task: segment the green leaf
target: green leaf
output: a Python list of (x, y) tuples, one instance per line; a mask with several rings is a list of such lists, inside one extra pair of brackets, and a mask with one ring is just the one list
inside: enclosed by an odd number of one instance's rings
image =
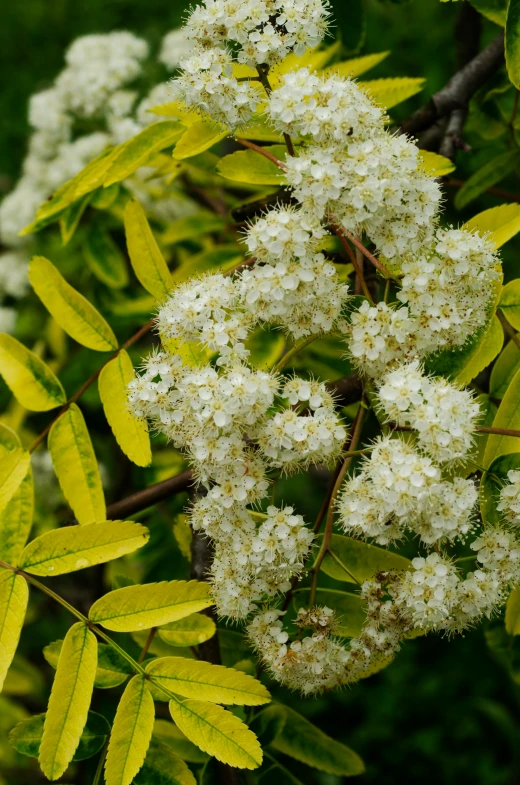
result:
[(360, 775), (365, 771), (363, 761), (353, 750), (329, 737), (297, 712), (286, 706), (274, 705), (263, 710), (255, 722), (255, 727), (259, 725), (264, 728), (274, 722), (275, 734), (270, 746), (274, 749), (303, 763), (326, 773), (340, 777)]
[[(94, 686), (101, 689), (106, 689), (118, 686), (124, 682), (133, 671), (128, 662), (109, 645), (100, 643), (98, 646), (98, 658)], [(43, 648), (43, 654), (47, 662), (56, 670), (63, 643), (63, 640), (57, 640)]]
[(330, 75), (338, 74), (344, 77), (348, 77), (353, 78), (362, 75), (376, 66), (390, 55), (390, 51), (385, 51), (380, 53), (376, 53), (346, 60), (335, 64), (326, 69), (325, 74)]
[(432, 177), (443, 177), (456, 169), (455, 164), (449, 159), (443, 156), (433, 152), (424, 150), (419, 150), (419, 157), (422, 167), (427, 174)]
[(5, 679), (3, 687), (4, 693), (15, 696), (40, 696), (43, 685), (43, 680), (39, 669), (25, 658), (17, 652), (14, 657)]
[(208, 760), (208, 755), (202, 751), (194, 744), (171, 722), (159, 719), (155, 721), (153, 735), (162, 742), (170, 747), (177, 756), (186, 761), (196, 763), (204, 762)]
[(94, 224), (89, 229), (83, 248), (83, 252), (86, 262), (97, 279), (111, 288), (117, 289), (126, 286), (130, 280), (125, 259), (119, 248), (113, 240), (109, 233), (101, 229), (98, 225)]
[(110, 561), (132, 552), (143, 546), (147, 541), (149, 535), (147, 529), (139, 524), (127, 521), (105, 521), (79, 526), (71, 526), (49, 531), (38, 537), (26, 546), (20, 557), (20, 568), (34, 575), (51, 576), (63, 574)]
[(454, 201), (455, 207), (460, 210), (462, 209), (488, 189), (498, 183), (505, 177), (513, 172), (520, 165), (520, 152), (516, 149), (505, 152), (489, 161), (485, 164), (470, 177), (456, 195)]
[(210, 702), (237, 705), (260, 705), (270, 701), (270, 694), (262, 684), (252, 677), (239, 671), (199, 660), (188, 660), (182, 657), (165, 657), (152, 660), (146, 668), (146, 673), (156, 682), (170, 691), (188, 698), (199, 698)]
[(246, 347), (250, 353), (248, 360), (250, 364), (259, 369), (267, 371), (274, 365), (281, 356), (286, 342), (286, 338), (281, 332), (274, 330), (268, 330), (264, 328), (259, 328), (250, 334), (246, 342)]
[(45, 719), (39, 755), (40, 766), (47, 779), (56, 780), (64, 773), (72, 759), (77, 748), (86, 723), (93, 690), (97, 663), (97, 638), (83, 623), (78, 622), (70, 628), (64, 640), (52, 688)]
[(106, 508), (99, 468), (85, 421), (80, 409), (76, 404), (72, 404), (54, 423), (49, 433), (48, 445), (55, 471), (60, 485), (66, 498), (80, 523), (85, 524), (106, 519)]
[(204, 582), (181, 580), (124, 587), (104, 595), (92, 605), (89, 614), (90, 620), (101, 625), (110, 630), (120, 632), (128, 632), (163, 625), (190, 615), (212, 605), (208, 584)]
[[(221, 159), (217, 166), (217, 170), (220, 175), (229, 180), (251, 184), (283, 185), (285, 181), (285, 176), (282, 169), (264, 156), (252, 150), (233, 152)], [(285, 148), (279, 144), (264, 148), (283, 161), (285, 157)]]
[(152, 459), (151, 448), (147, 422), (143, 419), (138, 419), (132, 415), (128, 409), (128, 384), (135, 376), (131, 359), (126, 351), (121, 351), (117, 356), (103, 367), (99, 377), (98, 387), (106, 418), (121, 449), (133, 463), (139, 466), (148, 466)]
[(92, 195), (90, 204), (98, 210), (106, 210), (112, 206), (116, 201), (121, 192), (121, 187), (119, 183), (116, 183), (111, 186), (97, 189)]
[(351, 583), (362, 583), (366, 580), (372, 578), (377, 572), (391, 570), (408, 570), (412, 564), (408, 559), (385, 548), (381, 548), (364, 542), (341, 535), (332, 535), (330, 548), (333, 552), (349, 570), (354, 578), (347, 573), (327, 554), (322, 564), (322, 570), (328, 575), (336, 580)]
[(152, 233), (146, 216), (140, 204), (134, 199), (130, 199), (125, 207), (124, 221), (128, 251), (132, 265), (137, 278), (144, 288), (158, 299), (164, 298), (169, 292), (172, 287), (171, 276), (163, 256)]
[(508, 0), (469, 0), (472, 6), (484, 16), (491, 21), (505, 28), (507, 12), (507, 4)]
[(495, 398), (502, 399), (515, 375), (520, 369), (520, 351), (514, 341), (509, 341), (494, 365), (491, 374), (489, 386), (490, 388), (490, 395)]
[[(342, 637), (358, 637), (366, 619), (366, 613), (360, 595), (331, 589), (318, 589), (316, 593), (316, 604), (326, 606), (337, 612), (337, 634)], [(293, 595), (293, 606), (296, 611), (309, 605), (310, 595), (310, 589), (297, 589)]]
[(514, 86), (520, 90), (520, 0), (509, 0), (507, 10), (507, 15), (505, 29), (505, 50), (506, 64), (509, 77)]
[(230, 131), (220, 124), (212, 120), (198, 119), (186, 129), (174, 148), (173, 157), (178, 160), (183, 160), (199, 154), (210, 148), (229, 135)]
[(27, 608), (29, 594), (26, 580), (13, 572), (5, 570), (0, 573), (0, 692), (3, 687), (7, 672), (11, 664), (17, 648)]
[(517, 587), (513, 589), (507, 601), (505, 615), (505, 622), (506, 630), (509, 635), (520, 635), (520, 588)]
[(182, 702), (171, 700), (169, 706), (171, 715), (175, 723), (188, 738), (202, 750), (213, 756), (218, 760), (231, 766), (242, 769), (254, 769), (261, 765), (262, 759), (262, 750), (256, 737), (246, 725), (236, 716), (217, 705), (199, 700), (186, 700)]
[(151, 155), (175, 143), (184, 133), (184, 128), (180, 123), (170, 120), (165, 120), (150, 125), (124, 144), (112, 159), (111, 165), (106, 174), (103, 184), (108, 187), (125, 179), (148, 161)]
[(126, 687), (116, 712), (109, 744), (105, 767), (105, 775), (106, 785), (130, 785), (143, 764), (151, 740), (154, 722), (154, 703), (142, 676), (134, 676)]
[(176, 285), (190, 278), (196, 277), (203, 273), (208, 271), (221, 273), (226, 272), (234, 267), (244, 259), (243, 253), (235, 245), (228, 245), (224, 246), (217, 246), (190, 257), (188, 261), (181, 263), (177, 269), (172, 272), (172, 283)]
[(520, 231), (520, 204), (515, 203), (513, 204), (504, 204), (484, 211), (471, 218), (462, 228), (471, 231), (477, 231), (483, 235), (490, 233), (489, 239), (493, 242), (496, 248), (499, 248), (514, 236)]
[(363, 82), (359, 82), (359, 86), (368, 92), (372, 99), (387, 110), (398, 104), (403, 102), (423, 89), (425, 82), (425, 78), (396, 77), (398, 78), (387, 78)]
[(0, 372), (9, 388), (20, 404), (30, 411), (46, 411), (66, 403), (66, 396), (61, 384), (49, 367), (35, 354), (10, 335), (0, 333)]
[(207, 616), (202, 614), (193, 614), (184, 618), (161, 627), (159, 631), (160, 638), (170, 645), (178, 647), (195, 646), (200, 644), (210, 639), (216, 632), (216, 626), (213, 620)]
[(67, 245), (74, 234), (84, 213), (92, 198), (92, 194), (87, 194), (82, 198), (71, 204), (60, 216), (60, 229), (63, 246)]
[[(101, 715), (89, 710), (86, 724), (83, 730), (76, 750), (73, 756), (72, 761), (79, 761), (87, 759), (99, 752), (105, 743), (110, 732), (110, 727), (106, 719)], [(17, 724), (9, 734), (9, 740), (11, 744), (19, 753), (32, 757), (38, 757), (46, 715), (42, 713), (31, 717)]]
[[(520, 430), (520, 370), (514, 377), (500, 405), (493, 423), (493, 428)], [(502, 455), (520, 450), (520, 441), (518, 437), (490, 434), (488, 440), (484, 457), (484, 467), (488, 468), (496, 458)]]
[(167, 745), (152, 737), (144, 764), (134, 780), (135, 785), (196, 785), (196, 780), (185, 762), (171, 750)]
[(75, 340), (82, 345), (94, 350), (104, 352), (117, 349), (118, 343), (113, 331), (95, 307), (66, 281), (54, 265), (44, 257), (36, 256), (31, 261), (29, 268), (29, 279), (37, 295), (58, 324)]
[(4, 510), (16, 494), (29, 470), (30, 462), (30, 454), (19, 446), (9, 451), (2, 451), (0, 465), (0, 513)]
[(200, 211), (194, 214), (186, 216), (173, 221), (169, 224), (161, 239), (165, 245), (170, 245), (189, 240), (199, 239), (204, 235), (215, 232), (219, 232), (225, 227), (225, 222), (223, 218), (205, 211)]
[(503, 289), (499, 303), (499, 307), (508, 321), (516, 330), (520, 330), (520, 279), (517, 278), (506, 285)]

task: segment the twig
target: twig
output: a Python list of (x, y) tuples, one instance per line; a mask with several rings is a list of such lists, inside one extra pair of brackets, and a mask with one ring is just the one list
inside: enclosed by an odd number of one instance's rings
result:
[(148, 637), (138, 659), (138, 663), (141, 664), (144, 660), (152, 643), (157, 632), (158, 627), (151, 627)]
[(107, 507), (107, 518), (111, 520), (126, 519), (134, 514), (158, 503), (171, 496), (188, 490), (194, 480), (194, 476), (192, 470), (186, 470), (179, 474), (135, 493), (112, 504)]
[[(309, 601), (309, 607), (314, 604), (316, 594), (319, 572), (324, 558), (329, 549), (332, 536), (335, 508), (335, 502), (345, 476), (349, 468), (353, 458), (350, 456), (345, 459), (336, 478), (333, 490), (329, 500), (328, 511), (324, 535), (321, 547), (315, 562), (311, 569), (312, 575), (312, 580)], [(362, 400), (358, 409), (353, 425), (349, 448), (355, 450), (361, 434), (366, 409)]]
[[(520, 195), (494, 187), (490, 187), (483, 192), (513, 202), (520, 202)], [(467, 183), (465, 181), (457, 179), (449, 179), (442, 182), (445, 187), (461, 188)]]
[(287, 168), (284, 162), (280, 159), (261, 146), (247, 140), (237, 137), (236, 142), (247, 148), (251, 149), (265, 157), (281, 169), (284, 170)]
[(416, 134), (430, 127), (439, 119), (447, 116), (457, 109), (464, 109), (474, 94), (502, 64), (504, 60), (504, 36), (501, 32), (491, 43), (452, 77), (446, 85), (429, 100), (427, 104), (404, 121), (401, 127), (402, 132), (409, 134)]
[(342, 226), (338, 224), (331, 224), (331, 228), (340, 236), (338, 232), (351, 241), (361, 252), (381, 273), (385, 278), (389, 278), (398, 281), (398, 277), (394, 275), (361, 243), (358, 239)]
[(272, 370), (273, 375), (274, 374), (280, 373), (293, 357), (311, 343), (321, 337), (320, 334), (314, 334), (305, 339), (285, 353)]
[(365, 295), (370, 302), (374, 304), (372, 297), (365, 280), (362, 268), (355, 254), (342, 231), (341, 227), (333, 222), (329, 222), (330, 227), (340, 240), (341, 243), (348, 255), (355, 270), (357, 278)]
[(514, 329), (505, 316), (502, 310), (498, 307), (496, 314), (503, 327), (515, 344), (520, 350), (520, 336)]

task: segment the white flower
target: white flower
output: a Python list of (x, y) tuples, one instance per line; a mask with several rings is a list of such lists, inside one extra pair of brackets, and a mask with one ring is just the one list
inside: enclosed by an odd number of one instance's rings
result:
[(507, 484), (500, 490), (500, 500), (497, 509), (505, 514), (506, 519), (511, 523), (517, 525), (520, 523), (520, 471), (514, 470), (510, 470), (508, 473), (509, 484)]
[(429, 629), (445, 624), (457, 600), (457, 589), (460, 579), (453, 563), (448, 559), (442, 557), (437, 553), (431, 553), (427, 558), (417, 557), (412, 560), (413, 571), (402, 573), (400, 579), (391, 584), (389, 590), (398, 609), (404, 614), (409, 616), (414, 627)]
[(476, 551), (476, 558), (480, 565), (487, 570), (495, 571), (502, 582), (508, 583), (512, 581), (517, 581), (520, 576), (520, 543), (517, 542), (512, 533), (499, 528), (490, 527), (484, 529), (480, 535), (470, 546), (472, 550)]

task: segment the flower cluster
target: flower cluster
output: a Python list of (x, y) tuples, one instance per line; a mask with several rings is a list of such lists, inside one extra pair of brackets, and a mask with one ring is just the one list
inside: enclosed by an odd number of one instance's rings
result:
[(299, 55), (320, 43), (326, 32), (329, 13), (327, 0), (204, 0), (189, 16), (186, 26), (187, 36), (193, 44), (193, 51), (179, 63), (184, 71), (174, 81), (177, 96), (189, 106), (200, 108), (225, 125), (234, 128), (247, 122), (257, 110), (262, 98), (262, 89), (259, 84), (236, 75), (236, 63), (247, 65), (246, 72), (252, 74), (251, 67), (265, 69), (282, 60), (292, 51)]
[(401, 426), (409, 426), (417, 432), (417, 442), (419, 447), (436, 462), (440, 464), (467, 456), (471, 449), (476, 423), (480, 413), (479, 406), (469, 391), (460, 389), (441, 377), (428, 377), (423, 374), (418, 362), (414, 362), (389, 372), (382, 380), (378, 393), (378, 399), (387, 418)]
[(520, 471), (516, 470), (510, 470), (507, 475), (509, 482), (500, 490), (500, 500), (497, 509), (503, 513), (508, 522), (516, 526), (520, 525)]

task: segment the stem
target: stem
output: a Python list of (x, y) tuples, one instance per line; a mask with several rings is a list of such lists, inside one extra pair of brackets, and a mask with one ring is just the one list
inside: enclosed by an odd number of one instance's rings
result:
[(273, 374), (279, 373), (297, 353), (303, 349), (308, 345), (320, 336), (316, 334), (310, 336), (304, 340), (300, 343), (290, 349), (280, 360), (277, 364), (272, 370)]
[[(491, 187), (486, 189), (485, 193), (513, 202), (520, 202), (520, 196), (499, 188)], [(465, 181), (457, 179), (448, 179), (443, 182), (444, 187), (450, 187), (461, 188), (465, 185)]]
[(337, 224), (332, 221), (329, 221), (330, 229), (338, 236), (354, 267), (357, 278), (365, 295), (371, 304), (374, 305), (374, 302), (364, 278), (362, 267), (361, 267), (355, 254), (343, 233), (342, 228)]
[(138, 660), (138, 664), (142, 664), (157, 632), (158, 627), (151, 627), (148, 637), (142, 650)]
[(98, 378), (103, 368), (123, 351), (127, 349), (133, 345), (153, 327), (155, 319), (152, 319), (132, 336), (106, 360), (103, 364), (79, 389), (63, 406), (55, 417), (37, 437), (31, 445), (28, 450), (31, 454), (35, 450), (44, 439), (49, 432), (53, 424), (69, 409), (71, 405), (79, 400), (85, 392)]
[(284, 170), (287, 168), (283, 161), (274, 155), (264, 148), (248, 140), (236, 137), (236, 142), (247, 148), (251, 149), (265, 157), (281, 169)]
[[(476, 426), (475, 429), (476, 432), (499, 435), (515, 437), (520, 437), (520, 430), (502, 428), (498, 427), (486, 426)], [(408, 432), (414, 430), (409, 426), (400, 426), (395, 424), (391, 426), (393, 431), (404, 431)]]
[(498, 318), (505, 330), (516, 345), (520, 350), (520, 337), (509, 322), (502, 311), (499, 307), (496, 312)]
[[(257, 68), (258, 76), (256, 79), (261, 82), (269, 98), (273, 90), (268, 77), (269, 67), (267, 66), (258, 65)], [(295, 152), (292, 140), (288, 133), (283, 132), (283, 136), (289, 155), (293, 157), (295, 156)]]
[[(329, 502), (325, 531), (321, 547), (317, 557), (315, 563), (311, 569), (313, 575), (312, 580), (309, 602), (309, 606), (314, 605), (315, 599), (319, 572), (324, 558), (330, 547), (334, 520), (335, 502), (341, 486), (352, 461), (352, 457), (346, 457), (337, 476)], [(352, 435), (349, 446), (355, 449), (361, 435), (366, 410), (362, 399), (353, 424)]]
[(92, 785), (101, 785), (104, 766), (104, 764), (108, 750), (109, 741), (108, 738), (102, 750)]
[(385, 278), (389, 278), (398, 281), (399, 279), (394, 275), (372, 254), (366, 248), (358, 239), (343, 227), (338, 227), (340, 231), (344, 234), (379, 271)]

